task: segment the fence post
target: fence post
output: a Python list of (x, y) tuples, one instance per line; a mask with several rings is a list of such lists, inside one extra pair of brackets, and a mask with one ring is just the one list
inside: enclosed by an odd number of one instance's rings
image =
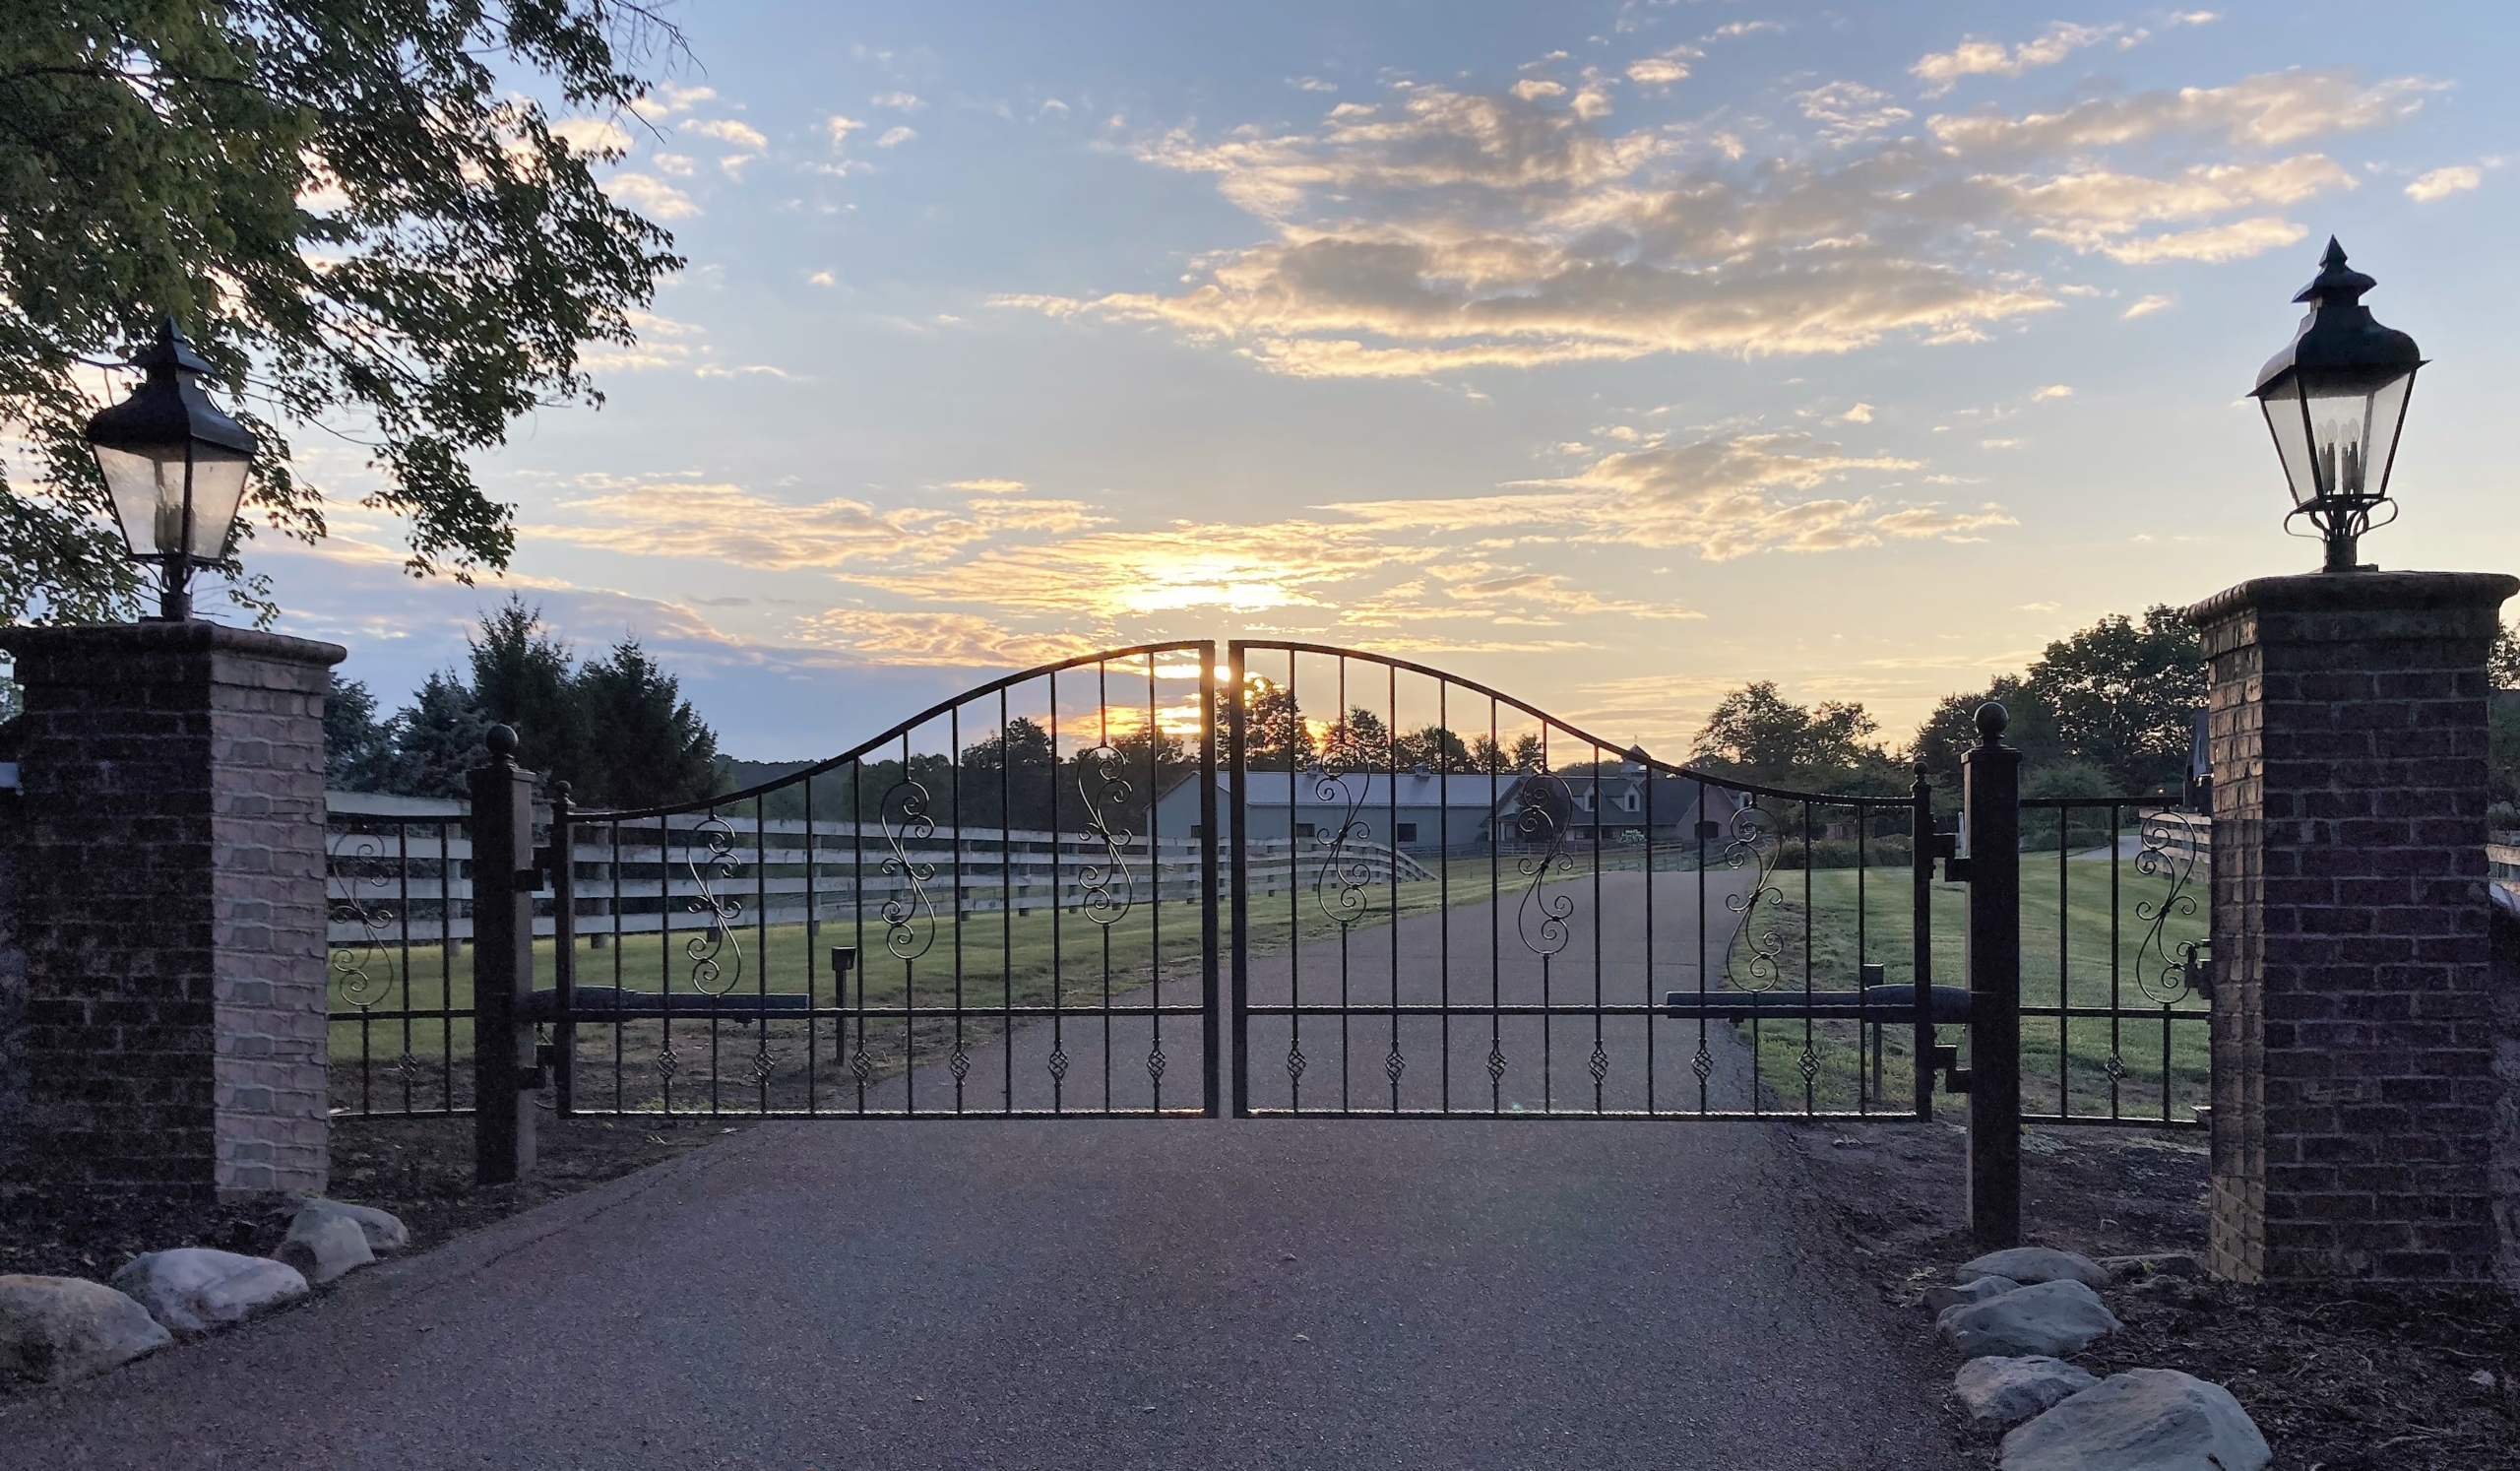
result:
[(553, 784), (549, 877), (553, 895), (554, 995), (561, 1019), (552, 1023), (550, 1059), (556, 1116), (566, 1118), (574, 1113), (574, 1023), (566, 1019), (574, 1009), (575, 944), (574, 840), (572, 788), (566, 781)]
[(533, 1029), (525, 1008), (533, 978), (532, 897), (539, 876), (532, 869), (532, 775), (513, 762), (519, 739), (511, 727), (493, 726), (485, 738), (490, 760), (471, 773), (473, 870), (475, 1142), (477, 1183), (508, 1184), (532, 1170), (535, 1162), (534, 1111), (522, 1096), (533, 1066)]
[(1932, 982), (1931, 890), (1935, 853), (1932, 792), (1921, 767), (1913, 786), (1912, 853), (1913, 876), (1912, 968), (1916, 994), (1913, 1042), (1914, 1100), (1917, 1118), (1929, 1121), (1934, 1116), (1934, 1027), (1930, 1013), (1930, 987)]
[(2020, 1244), (2020, 969), (2019, 771), (2023, 753), (2000, 742), (2009, 718), (2002, 704), (1989, 701), (1975, 713), (1980, 743), (1962, 755), (1963, 820), (1967, 853), (1967, 979), (1971, 995), (1970, 1128), (1969, 1183), (1971, 1235), (1980, 1250), (2001, 1249)]

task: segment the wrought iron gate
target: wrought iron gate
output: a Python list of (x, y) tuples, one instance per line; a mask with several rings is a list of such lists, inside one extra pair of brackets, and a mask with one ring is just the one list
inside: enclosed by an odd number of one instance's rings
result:
[[(1997, 1083), (2027, 1120), (2189, 1123), (2203, 1095), (2202, 824), (2143, 799), (2002, 801), (2001, 850), (2055, 854), (2053, 903), (2042, 881), (2004, 891), (2017, 920), (1983, 955), (1981, 996), (1962, 986), (1964, 861), (1926, 787), (1827, 795), (1760, 786), (1622, 748), (1487, 686), (1402, 659), (1304, 642), (1250, 640), (1142, 644), (1025, 672), (950, 699), (833, 758), (739, 793), (662, 807), (588, 811), (556, 788), (536, 816), (518, 776), (498, 814), (367, 812), (333, 832), (336, 1113), (365, 1117), (484, 1112), (517, 1116), (520, 1091), (564, 1114), (810, 1117), (1326, 1116), (1682, 1119), (1931, 1118), (1938, 1089)], [(2019, 1030), (2017, 1070), (1960, 1053), (1993, 1006)]]

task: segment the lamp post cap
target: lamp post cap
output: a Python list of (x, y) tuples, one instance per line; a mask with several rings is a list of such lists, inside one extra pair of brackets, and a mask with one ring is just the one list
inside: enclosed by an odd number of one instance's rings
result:
[(154, 343), (131, 363), (134, 367), (153, 370), (163, 367), (204, 375), (212, 371), (210, 364), (197, 353), (171, 313), (161, 317)]

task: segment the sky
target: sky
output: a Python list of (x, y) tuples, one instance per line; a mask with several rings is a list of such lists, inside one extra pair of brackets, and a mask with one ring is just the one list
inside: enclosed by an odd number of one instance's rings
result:
[(2403, 518), (2363, 546), (2384, 567), (2520, 566), (2498, 387), (2520, 376), (2511, 287), (2520, 7), (2229, 4), (2197, 9), (1603, 0), (1599, 3), (921, 4), (716, 4), (673, 8), (689, 50), (632, 116), (570, 119), (573, 140), (624, 147), (605, 187), (671, 229), (689, 266), (662, 286), (635, 349), (594, 354), (604, 406), (546, 408), (475, 468), (521, 528), (509, 575), (471, 586), (402, 577), (393, 520), (356, 508), (357, 463), (301, 435), (302, 469), (337, 497), (332, 539), (313, 550), (256, 542), (290, 632), (336, 640), (387, 705), (462, 654), (471, 621), (514, 590), (585, 653), (636, 635), (679, 676), (730, 755), (817, 758), (996, 672), (1146, 639), (1293, 636), (1406, 656), (1498, 686), (1599, 735), (1677, 754), (1722, 692), (1763, 678), (1797, 700), (1861, 700), (1901, 739), (1943, 694), (1977, 688), (2093, 619), (2318, 564), (2316, 544), (2284, 537), (2285, 481), (2247, 389), (2300, 318), (2291, 302), (2332, 232), (2380, 284), (2367, 304), (2426, 350), (2393, 481)]

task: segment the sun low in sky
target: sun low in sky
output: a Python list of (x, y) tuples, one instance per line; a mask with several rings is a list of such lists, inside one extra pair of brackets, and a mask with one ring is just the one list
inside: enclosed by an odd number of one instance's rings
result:
[[(570, 121), (579, 146), (618, 150), (606, 188), (672, 229), (691, 265), (663, 289), (636, 347), (595, 358), (607, 407), (545, 412), (481, 473), (521, 513), (512, 584), (584, 645), (635, 632), (680, 675), (733, 755), (795, 759), (833, 751), (989, 672), (1157, 637), (1292, 636), (1403, 654), (1499, 685), (1604, 735), (1676, 751), (1723, 689), (1773, 678), (1793, 697), (1865, 700), (1891, 733), (2101, 613), (2194, 600), (2248, 576), (2315, 567), (2316, 546), (2283, 538), (2284, 480), (2244, 392), (2299, 317), (2290, 301), (2332, 232), (2381, 284), (2368, 303), (2428, 352), (2393, 483), (2404, 517), (2364, 545), (2382, 565), (2506, 569), (2520, 559), (2500, 430), (2514, 368), (2511, 284), (2514, 11), (2502, 5), (2236, 4), (2212, 10), (1684, 3), (1208, 4), (720, 4), (681, 11), (692, 59), (631, 114)], [(388, 703), (460, 653), (466, 624), (504, 591), (400, 579), (391, 528), (345, 511), (324, 548), (259, 550), (297, 632), (340, 638)], [(354, 490), (353, 462), (306, 464)]]

